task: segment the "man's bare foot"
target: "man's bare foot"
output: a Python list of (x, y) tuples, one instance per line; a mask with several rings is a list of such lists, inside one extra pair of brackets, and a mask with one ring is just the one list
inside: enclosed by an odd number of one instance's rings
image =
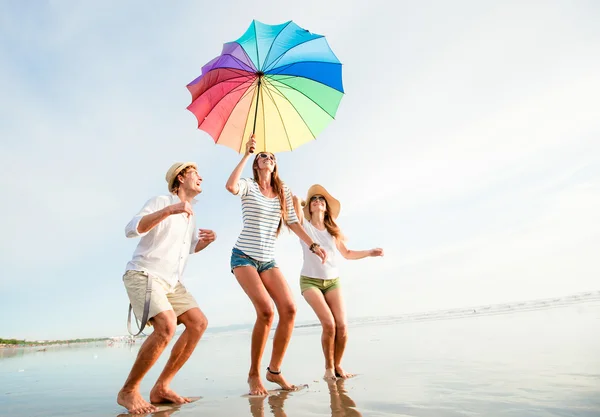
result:
[(170, 389), (171, 388), (160, 386), (154, 386), (150, 393), (150, 402), (154, 404), (166, 403), (181, 404), (188, 403), (192, 401), (188, 398), (180, 396)]
[(118, 394), (117, 399), (117, 403), (127, 409), (129, 413), (134, 414), (146, 414), (156, 412), (157, 408), (143, 399), (139, 391), (127, 391), (121, 390)]
[(268, 395), (268, 391), (267, 390), (262, 383), (260, 376), (256, 375), (257, 376), (249, 376), (248, 378), (249, 390), (249, 395)]
[(345, 372), (339, 365), (335, 367), (335, 376), (339, 378), (346, 379), (351, 378), (355, 376), (355, 374)]
[(328, 368), (330, 369), (326, 369), (326, 371), (323, 377), (325, 380), (330, 381), (335, 381), (337, 378), (335, 374), (335, 372), (333, 368)]
[(291, 385), (287, 383), (281, 374), (281, 371), (274, 371), (269, 368), (267, 368), (267, 370), (266, 379), (270, 382), (278, 384), (283, 390), (292, 391), (299, 389), (295, 385)]

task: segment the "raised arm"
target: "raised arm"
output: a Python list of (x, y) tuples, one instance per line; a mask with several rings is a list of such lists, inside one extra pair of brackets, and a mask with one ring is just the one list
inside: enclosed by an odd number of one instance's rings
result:
[(365, 258), (370, 257), (383, 256), (383, 249), (379, 248), (373, 248), (375, 249), (357, 251), (348, 249), (345, 244), (343, 240), (335, 239), (337, 248), (341, 254), (345, 259), (352, 260), (356, 260)]
[(255, 148), (256, 142), (252, 134), (246, 145), (246, 150), (244, 155), (241, 160), (235, 168), (231, 174), (226, 184), (226, 189), (235, 196), (239, 193), (239, 187), (238, 183), (241, 177), (245, 165), (250, 157), (250, 150)]
[(141, 210), (128, 224), (125, 229), (126, 236), (131, 238), (145, 235), (162, 221), (173, 214), (186, 213), (188, 217), (193, 214), (192, 207), (189, 202), (182, 202), (171, 205), (165, 206), (164, 200), (162, 200), (159, 196), (148, 201)]
[(302, 209), (301, 206), (301, 200), (295, 195), (293, 195), (293, 201), (294, 209), (300, 225), (303, 225), (304, 214)]

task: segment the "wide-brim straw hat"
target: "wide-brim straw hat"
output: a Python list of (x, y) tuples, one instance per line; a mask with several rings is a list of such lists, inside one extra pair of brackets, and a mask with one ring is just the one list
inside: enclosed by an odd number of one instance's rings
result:
[(173, 192), (173, 188), (174, 182), (178, 175), (185, 169), (189, 167), (194, 167), (197, 171), (197, 165), (193, 162), (175, 162), (169, 169), (166, 174), (165, 178), (168, 184), (169, 192)]
[(338, 217), (341, 207), (340, 202), (336, 199), (322, 186), (318, 184), (313, 184), (309, 189), (307, 193), (307, 197), (303, 203), (303, 210), (305, 218), (310, 219), (311, 217), (309, 210), (310, 203), (310, 199), (315, 195), (322, 195), (326, 199), (330, 214), (333, 219), (335, 219)]

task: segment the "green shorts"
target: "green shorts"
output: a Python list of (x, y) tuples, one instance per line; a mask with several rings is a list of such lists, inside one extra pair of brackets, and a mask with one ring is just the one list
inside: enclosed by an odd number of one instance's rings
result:
[(316, 288), (324, 294), (336, 288), (339, 288), (340, 286), (339, 278), (329, 279), (324, 280), (324, 279), (305, 277), (307, 276), (300, 276), (300, 283), (301, 293), (311, 288)]

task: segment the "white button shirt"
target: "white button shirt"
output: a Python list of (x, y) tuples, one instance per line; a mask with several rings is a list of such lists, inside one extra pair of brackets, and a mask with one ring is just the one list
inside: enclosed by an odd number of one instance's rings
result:
[(196, 230), (195, 215), (188, 217), (184, 213), (172, 215), (163, 220), (151, 230), (145, 233), (138, 233), (138, 224), (144, 216), (155, 212), (173, 204), (182, 202), (176, 194), (153, 197), (147, 201), (139, 213), (130, 220), (125, 229), (125, 233), (128, 238), (141, 237), (132, 259), (126, 266), (126, 270), (142, 271), (150, 275), (164, 280), (173, 287), (181, 280), (189, 254), (195, 253), (195, 248), (199, 239)]

